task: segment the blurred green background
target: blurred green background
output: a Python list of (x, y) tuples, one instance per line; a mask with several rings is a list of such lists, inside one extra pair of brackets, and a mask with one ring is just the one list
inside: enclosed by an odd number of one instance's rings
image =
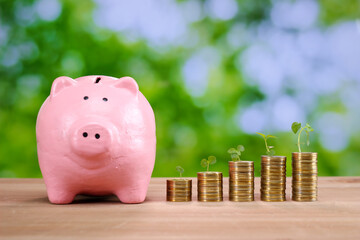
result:
[[(35, 124), (38, 110), (49, 93), (52, 82), (56, 77), (64, 75), (74, 78), (87, 75), (131, 76), (136, 79), (142, 92), (150, 102), (155, 112), (157, 128), (157, 155), (153, 177), (177, 176), (175, 168), (178, 164), (185, 169), (184, 176), (196, 176), (196, 172), (203, 170), (200, 165), (201, 159), (213, 154), (217, 159), (217, 163), (211, 166), (211, 170), (223, 171), (227, 177), (227, 161), (231, 159), (226, 149), (242, 144), (246, 149), (241, 158), (255, 161), (256, 175), (260, 175), (260, 156), (266, 152), (263, 141), (255, 132), (277, 135), (277, 139), (269, 141), (275, 148), (276, 154), (291, 157), (291, 152), (296, 151), (296, 138), (290, 130), (292, 121), (309, 122), (315, 130), (311, 135), (311, 147), (303, 147), (305, 151), (315, 151), (319, 153), (319, 176), (360, 175), (360, 4), (358, 0), (288, 1), (238, 1), (232, 0), (188, 1), (158, 0), (114, 1), (110, 0), (98, 1), (43, 0), (33, 1), (17, 0), (0, 2), (0, 177), (42, 177), (37, 163)], [(287, 168), (291, 170), (290, 160)]]

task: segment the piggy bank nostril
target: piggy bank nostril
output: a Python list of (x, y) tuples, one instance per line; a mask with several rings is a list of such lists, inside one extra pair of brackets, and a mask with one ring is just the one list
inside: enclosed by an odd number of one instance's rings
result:
[(88, 133), (87, 132), (83, 132), (83, 134), (82, 134), (85, 139), (88, 135)]
[(97, 132), (97, 134), (95, 134), (95, 138), (98, 139), (100, 138), (100, 136)]

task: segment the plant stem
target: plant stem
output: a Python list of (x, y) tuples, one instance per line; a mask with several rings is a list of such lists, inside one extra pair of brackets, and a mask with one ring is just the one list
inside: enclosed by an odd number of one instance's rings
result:
[(182, 173), (180, 171), (180, 179), (182, 177)]
[(207, 171), (209, 171), (209, 167), (210, 163), (209, 161), (207, 164)]
[(265, 142), (265, 143), (266, 148), (268, 155), (270, 151), (268, 147), (267, 140), (268, 139), (264, 138)]
[(301, 153), (301, 147), (300, 138), (302, 131), (306, 128), (304, 127), (300, 129), (298, 136), (298, 144), (297, 142), (299, 153)]

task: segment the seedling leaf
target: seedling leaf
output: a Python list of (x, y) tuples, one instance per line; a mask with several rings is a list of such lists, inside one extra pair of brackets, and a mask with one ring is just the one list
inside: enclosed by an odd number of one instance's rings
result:
[(270, 157), (271, 155), (271, 153), (275, 151), (269, 149), (273, 148), (273, 146), (270, 146), (269, 148), (267, 140), (270, 138), (277, 138), (276, 136), (270, 135), (265, 135), (261, 133), (257, 132), (256, 133), (263, 137), (265, 144), (266, 152)]
[(237, 153), (237, 150), (234, 148), (230, 148), (228, 151), (229, 154), (233, 154)]
[(268, 135), (266, 135), (266, 138), (278, 138), (276, 136)]
[(294, 134), (296, 134), (301, 127), (301, 123), (297, 122), (293, 122), (291, 128)]
[(238, 161), (239, 159), (237, 154), (231, 154), (231, 157), (233, 161)]
[(207, 168), (207, 159), (202, 159), (201, 162), (201, 166), (205, 168), (206, 166)]
[(245, 151), (245, 147), (242, 145), (238, 145), (235, 150), (235, 148), (230, 148), (228, 151), (229, 155), (230, 154), (232, 161), (240, 161), (241, 152)]
[(257, 132), (255, 132), (264, 138), (265, 139), (266, 138), (265, 134), (264, 134)]
[(306, 126), (305, 126), (307, 131), (310, 132), (314, 131), (314, 130), (307, 122)]
[(301, 127), (301, 123), (295, 122), (292, 125), (292, 131), (296, 134), (298, 134), (298, 137), (297, 144), (299, 152), (301, 152), (301, 139), (300, 139), (302, 131), (305, 131), (306, 135), (306, 145), (309, 146), (310, 144), (309, 133), (315, 130), (309, 125), (311, 124), (307, 123), (306, 124), (304, 127)]
[(211, 163), (211, 165), (216, 163), (216, 157), (214, 156), (209, 156), (208, 159), (210, 165)]
[(239, 153), (245, 151), (245, 147), (243, 145), (239, 145), (238, 144), (237, 149), (239, 152)]
[(269, 151), (268, 154), (270, 156), (274, 156), (275, 155), (275, 151), (273, 149)]
[(181, 178), (182, 176), (182, 172), (183, 174), (184, 170), (181, 166), (176, 166), (176, 170), (179, 172), (180, 176)]
[(185, 171), (184, 170), (181, 166), (176, 166), (176, 170), (181, 174)]

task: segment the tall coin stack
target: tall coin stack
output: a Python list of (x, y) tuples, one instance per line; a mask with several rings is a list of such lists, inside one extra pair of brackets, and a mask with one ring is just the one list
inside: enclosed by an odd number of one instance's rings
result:
[(190, 179), (169, 179), (171, 180), (167, 180), (167, 201), (176, 202), (182, 202), (191, 201), (192, 197), (192, 180)]
[(229, 201), (244, 202), (254, 201), (254, 161), (229, 161)]
[(308, 152), (300, 153), (295, 151), (292, 155), (292, 166), (293, 170), (292, 185), (292, 200), (297, 201), (317, 201), (317, 182), (318, 178), (317, 165), (317, 153)]
[(223, 201), (223, 177), (221, 172), (199, 172), (197, 173), (198, 187), (198, 201), (205, 202), (216, 202)]
[(286, 156), (262, 156), (261, 159), (261, 200), (270, 202), (285, 201), (286, 199), (286, 195), (285, 191), (286, 187)]

